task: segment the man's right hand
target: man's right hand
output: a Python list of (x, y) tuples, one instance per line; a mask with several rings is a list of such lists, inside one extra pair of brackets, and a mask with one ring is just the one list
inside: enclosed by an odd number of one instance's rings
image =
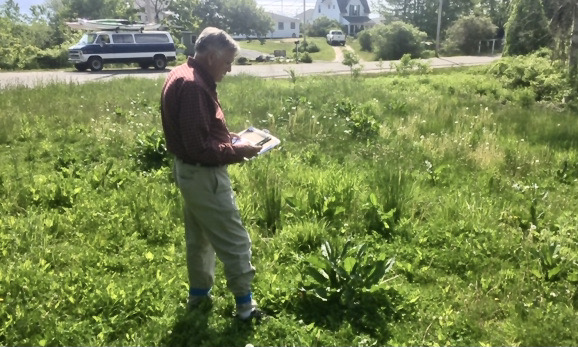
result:
[(247, 153), (246, 157), (248, 158), (252, 158), (258, 155), (258, 153), (262, 150), (262, 146), (254, 146), (250, 145), (248, 146), (247, 147)]

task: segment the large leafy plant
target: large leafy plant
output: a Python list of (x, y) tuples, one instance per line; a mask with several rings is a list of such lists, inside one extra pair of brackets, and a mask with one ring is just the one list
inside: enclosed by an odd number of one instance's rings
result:
[(337, 246), (332, 246), (327, 240), (321, 247), (321, 256), (316, 255), (309, 258), (310, 264), (306, 269), (304, 283), (302, 290), (310, 294), (321, 302), (332, 303), (344, 307), (351, 307), (357, 305), (361, 296), (379, 290), (382, 286), (384, 277), (392, 268), (394, 264), (394, 258), (386, 259), (382, 253), (376, 257), (368, 253), (368, 243), (355, 247), (350, 239), (341, 249)]

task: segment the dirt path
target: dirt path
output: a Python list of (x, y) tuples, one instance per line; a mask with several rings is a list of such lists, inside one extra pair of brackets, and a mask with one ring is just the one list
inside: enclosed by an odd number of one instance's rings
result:
[[(344, 49), (353, 52), (355, 52), (352, 47), (351, 47), (347, 45), (343, 46), (333, 46), (334, 51), (336, 56), (333, 62), (339, 62), (339, 63), (343, 62), (344, 57), (343, 52)], [(359, 60), (361, 62), (365, 61), (360, 57)]]

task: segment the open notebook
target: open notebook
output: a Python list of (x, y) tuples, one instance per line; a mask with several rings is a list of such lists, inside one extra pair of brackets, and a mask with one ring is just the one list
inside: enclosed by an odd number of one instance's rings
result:
[(266, 129), (261, 130), (251, 126), (237, 134), (241, 137), (233, 140), (233, 144), (247, 142), (255, 146), (262, 146), (262, 150), (258, 154), (260, 155), (264, 153), (269, 151), (275, 147), (280, 144), (281, 141), (277, 138), (269, 133)]

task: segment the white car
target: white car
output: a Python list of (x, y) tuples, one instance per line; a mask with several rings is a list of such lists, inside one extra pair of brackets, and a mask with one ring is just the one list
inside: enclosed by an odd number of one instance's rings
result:
[(330, 30), (326, 37), (327, 43), (331, 45), (340, 44), (344, 46), (346, 42), (346, 35), (340, 30)]

